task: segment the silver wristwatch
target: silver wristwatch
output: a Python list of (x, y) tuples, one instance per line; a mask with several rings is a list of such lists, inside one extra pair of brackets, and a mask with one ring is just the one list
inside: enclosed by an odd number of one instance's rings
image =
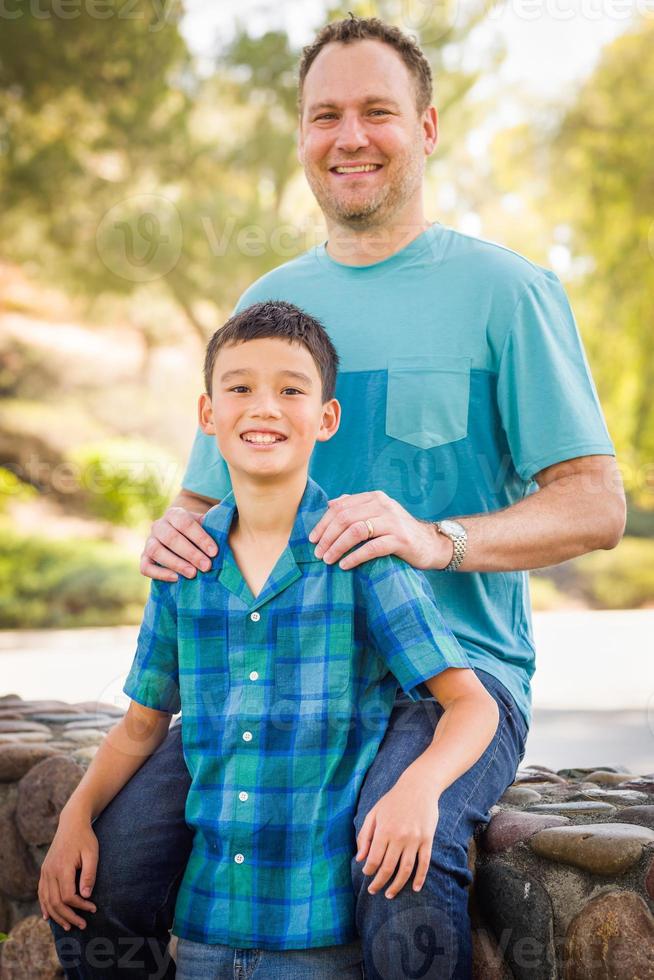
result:
[(435, 522), (435, 526), (440, 533), (448, 537), (453, 543), (454, 548), (452, 558), (450, 562), (442, 571), (456, 571), (462, 563), (465, 556), (467, 543), (467, 533), (465, 528), (457, 521), (449, 519)]

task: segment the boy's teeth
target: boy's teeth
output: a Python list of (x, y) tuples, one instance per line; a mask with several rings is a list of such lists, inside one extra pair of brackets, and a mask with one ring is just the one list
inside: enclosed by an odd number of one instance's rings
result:
[(367, 172), (371, 172), (377, 169), (377, 165), (359, 165), (361, 166), (339, 167), (335, 168), (338, 173), (348, 173)]
[(243, 436), (243, 440), (251, 442), (268, 443), (279, 441), (283, 441), (281, 437), (271, 435), (267, 434), (258, 435), (252, 434), (247, 434)]

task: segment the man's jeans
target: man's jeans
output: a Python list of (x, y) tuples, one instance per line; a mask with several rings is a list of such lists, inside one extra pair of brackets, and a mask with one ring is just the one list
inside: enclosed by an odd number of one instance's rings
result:
[[(131, 980), (172, 980), (176, 969), (167, 949), (177, 890), (191, 849), (192, 834), (184, 819), (185, 800), (190, 781), (181, 750), (181, 725), (174, 724), (165, 740), (92, 825), (99, 841), (99, 865), (92, 897), (97, 913), (77, 912), (88, 922), (84, 930), (73, 927), (67, 932), (50, 919), (60, 961), (69, 980), (105, 980), (127, 973)], [(476, 672), (499, 706), (499, 723), (494, 739), (477, 763), (442, 794), (430, 869), (421, 892), (412, 892), (411, 879), (393, 900), (385, 899), (384, 889), (372, 896), (366, 889), (372, 879), (362, 876), (361, 865), (352, 860), (352, 876), (356, 899), (356, 922), (362, 941), (366, 980), (402, 980), (419, 977), (423, 980), (468, 980), (471, 976), (471, 938), (466, 891), (472, 877), (467, 865), (467, 845), (478, 824), (489, 821), (489, 811), (513, 780), (525, 750), (527, 726), (511, 695), (501, 683), (484, 671)], [(414, 703), (403, 697), (394, 707), (387, 732), (362, 787), (355, 822), (357, 835), (368, 811), (430, 743), (442, 708), (432, 700)], [(254, 968), (249, 975), (255, 980), (266, 980), (273, 975)]]

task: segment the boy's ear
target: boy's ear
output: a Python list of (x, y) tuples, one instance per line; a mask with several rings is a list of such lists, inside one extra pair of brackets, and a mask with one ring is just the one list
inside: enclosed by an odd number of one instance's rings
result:
[(340, 424), (341, 414), (341, 406), (337, 399), (334, 398), (324, 404), (322, 410), (322, 417), (320, 429), (316, 437), (317, 441), (325, 442), (332, 438), (338, 430)]
[(207, 393), (202, 393), (199, 398), (198, 409), (199, 424), (203, 432), (208, 435), (215, 435), (215, 427), (213, 415), (213, 410), (210, 397)]

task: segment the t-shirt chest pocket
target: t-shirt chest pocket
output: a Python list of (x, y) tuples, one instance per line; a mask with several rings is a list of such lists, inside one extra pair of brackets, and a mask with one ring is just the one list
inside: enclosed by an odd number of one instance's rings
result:
[(350, 689), (353, 651), (353, 629), (351, 613), (341, 615), (333, 611), (307, 610), (287, 615), (282, 614), (277, 618), (275, 644), (275, 696), (285, 700), (296, 701), (329, 701), (343, 697)]
[(388, 358), (388, 371), (386, 415), (386, 434), (392, 438), (401, 440), (421, 449), (428, 449), (454, 442), (467, 437), (470, 393), (470, 376), (471, 360), (469, 356), (448, 355), (423, 357), (416, 355), (412, 356)]

